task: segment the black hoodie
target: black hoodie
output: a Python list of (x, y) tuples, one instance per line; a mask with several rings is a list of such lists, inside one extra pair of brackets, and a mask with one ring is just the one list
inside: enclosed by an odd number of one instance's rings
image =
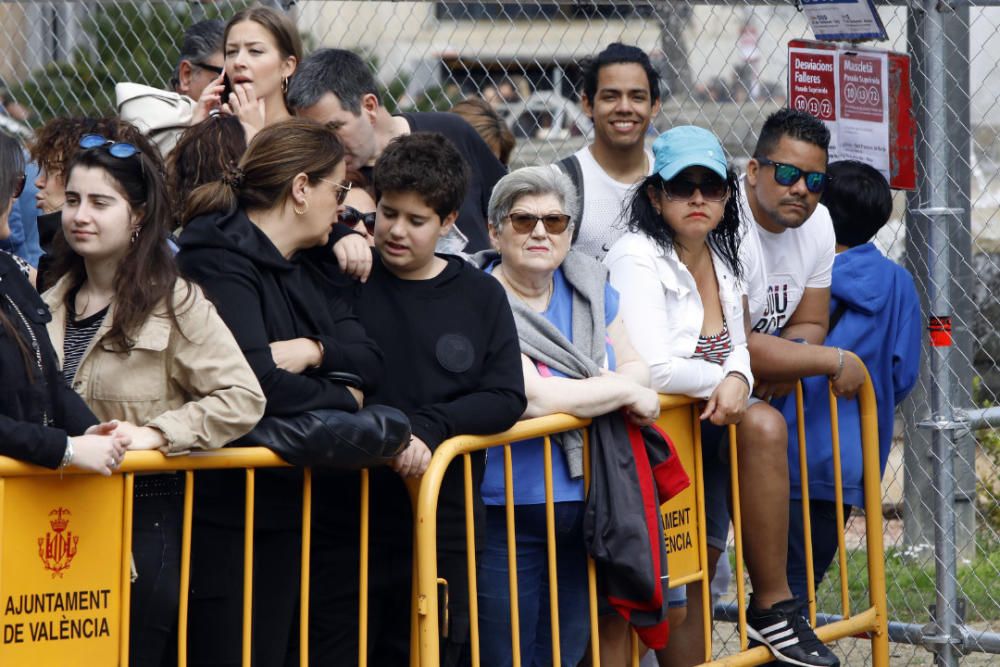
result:
[[(191, 221), (180, 235), (177, 260), (183, 274), (204, 289), (233, 333), (260, 382), (267, 398), (266, 415), (289, 415), (320, 408), (356, 411), (356, 401), (342, 383), (324, 377), (324, 373), (341, 370), (362, 377), (362, 390), (366, 395), (375, 389), (382, 371), (382, 356), (374, 342), (365, 333), (349, 304), (340, 296), (346, 283), (327, 246), (299, 253), (291, 260), (285, 259), (266, 236), (240, 209), (233, 213), (202, 216)], [(325, 351), (319, 368), (299, 375), (276, 367), (268, 343), (302, 337), (318, 340)]]

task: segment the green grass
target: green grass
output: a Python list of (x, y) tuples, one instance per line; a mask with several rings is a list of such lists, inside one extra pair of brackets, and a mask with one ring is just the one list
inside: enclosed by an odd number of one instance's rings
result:
[[(887, 548), (886, 553), (886, 574), (889, 620), (912, 623), (925, 623), (929, 621), (928, 607), (935, 602), (935, 581), (933, 553), (931, 549), (909, 554), (905, 549)], [(1000, 545), (988, 538), (982, 538), (977, 546), (977, 553), (973, 562), (959, 566), (958, 577), (960, 595), (966, 598), (966, 620), (970, 623), (985, 623), (995, 626), (1000, 617)], [(855, 550), (848, 555), (849, 593), (852, 614), (869, 607), (867, 575), (867, 556), (865, 550)], [(841, 613), (839, 562), (835, 559), (818, 591), (818, 611), (834, 614)], [(731, 565), (734, 556), (730, 553)]]
[[(925, 624), (929, 620), (928, 607), (935, 602), (935, 578), (933, 552), (929, 549), (911, 555), (901, 549), (889, 548), (886, 552), (886, 585), (890, 620)], [(1000, 620), (1000, 549), (994, 544), (981, 544), (972, 563), (960, 565), (958, 571), (959, 594), (966, 598), (967, 620), (972, 622)], [(866, 552), (860, 550), (848, 554), (849, 589), (852, 611), (868, 607), (867, 559)], [(840, 612), (840, 569), (836, 558), (818, 591), (819, 609), (833, 613)]]

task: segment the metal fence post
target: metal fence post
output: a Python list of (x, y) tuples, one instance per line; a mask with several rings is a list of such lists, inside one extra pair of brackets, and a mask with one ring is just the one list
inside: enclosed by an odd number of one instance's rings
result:
[[(961, 292), (954, 284), (971, 254), (969, 196), (969, 152), (971, 132), (968, 115), (968, 9), (957, 12), (936, 0), (928, 0), (911, 12), (909, 23), (910, 44), (913, 51), (918, 120), (919, 170), (923, 177), (919, 190), (910, 197), (908, 216), (908, 259), (918, 274), (929, 316), (943, 319), (961, 349), (952, 344), (929, 347), (925, 392), (913, 403), (927, 406), (920, 425), (925, 434), (909, 433), (907, 465), (907, 536), (910, 543), (926, 543), (930, 527), (933, 533), (936, 596), (930, 624), (924, 629), (923, 644), (936, 654), (935, 662), (942, 667), (957, 667), (964, 636), (957, 578), (958, 545), (956, 537), (956, 454), (962, 445), (971, 445), (967, 431), (955, 419), (954, 406), (965, 404), (971, 388), (970, 343), (965, 327), (967, 307)], [(917, 498), (923, 487), (932, 495), (932, 516), (928, 516), (926, 501)], [(916, 466), (926, 465), (928, 454), (933, 468), (930, 477)], [(965, 534), (972, 535), (971, 515)]]

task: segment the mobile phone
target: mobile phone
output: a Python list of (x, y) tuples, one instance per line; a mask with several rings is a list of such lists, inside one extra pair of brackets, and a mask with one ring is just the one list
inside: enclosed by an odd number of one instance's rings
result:
[(223, 79), (223, 84), (224, 88), (221, 95), (220, 104), (225, 104), (229, 102), (229, 97), (232, 92), (232, 86), (228, 76), (228, 74), (226, 74)]

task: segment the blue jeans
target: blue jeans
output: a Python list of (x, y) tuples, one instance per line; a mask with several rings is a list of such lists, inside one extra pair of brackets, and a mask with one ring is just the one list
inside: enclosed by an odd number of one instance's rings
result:
[[(845, 527), (837, 525), (835, 503), (822, 500), (810, 500), (810, 510), (813, 557), (813, 568), (815, 579), (815, 586), (817, 590), (838, 549), (838, 535)], [(787, 576), (790, 589), (797, 598), (804, 601), (808, 599), (802, 505), (801, 499), (794, 499), (790, 501), (789, 516), (789, 532), (787, 562)], [(845, 525), (850, 516), (852, 505), (844, 505), (844, 517)]]
[[(545, 505), (520, 505), (515, 507), (516, 547), (521, 664), (527, 667), (551, 665), (551, 631), (546, 540)], [(555, 525), (561, 662), (563, 667), (575, 667), (582, 659), (590, 637), (586, 561), (582, 532), (583, 502), (555, 502)], [(510, 613), (510, 595), (505, 506), (487, 506), (486, 540), (479, 570), (479, 621), (483, 667), (505, 667), (512, 664), (512, 647)]]

